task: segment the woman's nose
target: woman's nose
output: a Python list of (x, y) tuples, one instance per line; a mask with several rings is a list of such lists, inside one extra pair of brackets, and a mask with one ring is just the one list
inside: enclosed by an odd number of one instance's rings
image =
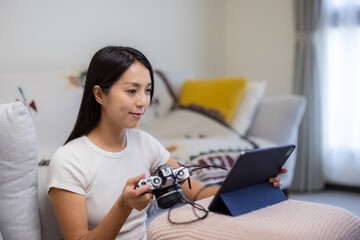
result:
[(144, 94), (139, 94), (137, 100), (136, 104), (139, 106), (145, 106), (149, 104), (150, 98), (149, 96), (143, 93)]

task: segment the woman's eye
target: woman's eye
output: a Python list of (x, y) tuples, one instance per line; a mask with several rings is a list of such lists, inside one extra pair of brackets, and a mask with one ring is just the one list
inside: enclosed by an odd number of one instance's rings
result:
[(148, 93), (152, 93), (153, 91), (153, 89), (147, 89), (146, 92)]
[(130, 89), (132, 90), (128, 90), (127, 92), (132, 93), (136, 93), (136, 90), (134, 89)]

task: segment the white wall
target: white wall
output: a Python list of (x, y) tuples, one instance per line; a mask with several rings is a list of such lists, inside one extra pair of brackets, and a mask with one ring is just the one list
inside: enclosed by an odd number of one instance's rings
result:
[(266, 79), (269, 83), (267, 88), (266, 95), (275, 95), (292, 93), (292, 86), (294, 63), (295, 39), (293, 8), (293, 1), (287, 0), (228, 0), (227, 11), (226, 26), (228, 26), (226, 45), (225, 70), (227, 74), (238, 76), (244, 76), (254, 80)]
[(160, 0), (153, 1), (145, 0), (67, 0), (59, 1), (37, 0), (0, 0), (0, 74), (16, 72), (54, 70), (88, 64), (94, 52), (104, 46), (112, 44), (132, 46), (142, 51), (149, 59), (155, 68), (174, 70), (193, 70), (198, 77), (210, 77), (230, 75), (240, 75), (256, 80), (266, 78), (269, 82), (268, 95), (285, 94), (291, 92), (294, 35), (292, 31), (293, 24), (292, 1), (286, 0)]

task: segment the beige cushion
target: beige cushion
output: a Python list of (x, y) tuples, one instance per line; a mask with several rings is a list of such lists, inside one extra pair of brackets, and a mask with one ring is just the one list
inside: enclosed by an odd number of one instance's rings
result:
[(231, 125), (241, 136), (245, 136), (249, 129), (253, 120), (258, 104), (262, 98), (265, 91), (267, 85), (267, 81), (249, 81), (247, 86), (243, 97), (237, 109), (234, 117), (232, 121)]

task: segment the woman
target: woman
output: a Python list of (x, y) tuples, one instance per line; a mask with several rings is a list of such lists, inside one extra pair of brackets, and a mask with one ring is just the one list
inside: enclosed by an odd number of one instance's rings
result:
[[(141, 179), (147, 177), (159, 166), (166, 163), (174, 168), (180, 167), (171, 157), (169, 152), (154, 138), (141, 130), (135, 129), (150, 103), (153, 93), (154, 84), (152, 67), (146, 57), (134, 48), (109, 46), (98, 51), (92, 59), (89, 67), (81, 105), (75, 126), (64, 146), (60, 147), (52, 157), (48, 175), (48, 191), (60, 228), (65, 239), (146, 239), (146, 233), (145, 223), (146, 217), (146, 209), (153, 197), (149, 191), (150, 185), (134, 188), (135, 184)], [(192, 186), (191, 191), (186, 183), (181, 186), (186, 197), (191, 201), (203, 186), (192, 179)], [(219, 187), (210, 187), (201, 192), (199, 198), (209, 197), (215, 194)], [(279, 177), (269, 179), (277, 187), (281, 185)]]

